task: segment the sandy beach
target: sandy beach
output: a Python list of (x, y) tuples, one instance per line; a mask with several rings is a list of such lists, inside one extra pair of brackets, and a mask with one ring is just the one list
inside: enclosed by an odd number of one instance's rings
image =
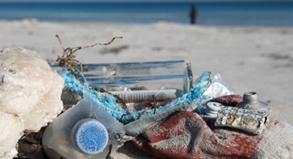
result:
[[(33, 19), (31, 20), (7, 21), (0, 21), (0, 49), (12, 46), (22, 46), (28, 49), (36, 51), (46, 60), (50, 63), (54, 63), (58, 55), (62, 55), (62, 50), (54, 34), (59, 35), (63, 43), (64, 47), (83, 46), (110, 41), (115, 36), (123, 36), (123, 39), (118, 39), (108, 46), (98, 46), (81, 50), (76, 53), (77, 59), (83, 63), (105, 63), (124, 62), (168, 60), (183, 59), (191, 62), (194, 77), (200, 76), (203, 71), (209, 71), (220, 73), (224, 82), (237, 94), (242, 94), (249, 91), (253, 91), (257, 92), (261, 100), (269, 103), (272, 108), (272, 116), (279, 120), (293, 124), (293, 118), (290, 116), (293, 111), (293, 100), (292, 96), (293, 92), (293, 47), (292, 43), (293, 39), (293, 27), (259, 27), (215, 26), (196, 26), (162, 22), (151, 24), (79, 23), (59, 23), (41, 22)], [(112, 156), (115, 158), (154, 158), (138, 150), (132, 144), (128, 143)]]

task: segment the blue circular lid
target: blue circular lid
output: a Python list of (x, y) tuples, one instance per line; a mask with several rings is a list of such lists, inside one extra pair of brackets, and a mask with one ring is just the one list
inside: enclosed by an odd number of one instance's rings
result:
[(81, 152), (87, 154), (96, 154), (102, 152), (108, 144), (108, 133), (106, 129), (103, 124), (101, 124), (98, 120), (89, 118), (87, 119), (83, 119), (77, 122), (74, 126), (71, 133), (71, 139), (74, 146), (76, 148)]

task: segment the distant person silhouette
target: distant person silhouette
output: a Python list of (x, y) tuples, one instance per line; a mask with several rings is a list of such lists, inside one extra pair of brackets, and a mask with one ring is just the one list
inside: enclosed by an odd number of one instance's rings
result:
[(197, 12), (195, 5), (193, 5), (195, 4), (191, 5), (190, 16), (190, 23), (192, 24), (196, 24)]

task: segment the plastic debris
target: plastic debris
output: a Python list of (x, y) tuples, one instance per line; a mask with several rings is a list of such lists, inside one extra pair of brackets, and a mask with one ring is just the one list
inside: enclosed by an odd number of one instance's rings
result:
[(268, 119), (269, 114), (265, 113), (265, 112), (239, 108), (235, 107), (221, 107), (218, 112), (218, 116), (215, 123), (215, 126), (226, 127), (234, 128), (242, 130), (256, 135), (261, 133), (265, 129), (265, 125), (269, 122), (269, 117)]
[(205, 100), (203, 100), (203, 102), (208, 100), (211, 99), (223, 96), (228, 95), (234, 94), (234, 92), (230, 89), (228, 85), (227, 85), (222, 81), (221, 76), (219, 73), (216, 73), (212, 75), (211, 79), (211, 83), (207, 90), (203, 94), (207, 96), (210, 97)]
[[(198, 79), (194, 84), (194, 87), (189, 90), (189, 91), (180, 97), (165, 105), (155, 109), (135, 111), (127, 109), (117, 106), (116, 99), (113, 95), (109, 94), (104, 97), (100, 97), (100, 92), (90, 89), (87, 91), (89, 98), (118, 120), (124, 123), (128, 123), (138, 119), (153, 115), (157, 112), (160, 112), (168, 109), (180, 104), (190, 105), (191, 102), (195, 102), (200, 112), (204, 112), (201, 104), (201, 100), (209, 97), (203, 94), (209, 86), (211, 82), (211, 72), (204, 72)], [(61, 74), (65, 81), (65, 88), (73, 91), (83, 96), (83, 91), (84, 85), (91, 85), (86, 79), (81, 72), (78, 72), (79, 76), (83, 79), (84, 83), (82, 83), (74, 76), (68, 71), (64, 69)]]
[(105, 126), (98, 121), (99, 120), (88, 118), (79, 121), (75, 124), (71, 131), (71, 139), (72, 143), (76, 149), (77, 149), (81, 152), (87, 154), (92, 155), (100, 153), (104, 150), (107, 145), (109, 140), (108, 135), (109, 135)]
[(120, 124), (116, 119), (106, 112), (96, 103), (90, 100), (86, 90), (84, 90), (83, 97), (78, 103), (55, 119), (49, 125), (46, 129), (43, 136), (43, 145), (54, 150), (66, 158), (75, 159), (83, 158), (88, 159), (105, 158), (111, 151), (115, 151), (124, 144), (126, 138), (122, 137), (125, 135), (121, 122)]
[(248, 92), (244, 93), (243, 97), (243, 101), (236, 105), (236, 107), (240, 108), (249, 109), (255, 110), (262, 111), (269, 113), (271, 110), (271, 109), (267, 103), (263, 102), (258, 99), (258, 94), (255, 92)]
[[(91, 158), (90, 155), (104, 154), (110, 150), (109, 143), (113, 141), (122, 145), (125, 141), (132, 140), (140, 148), (160, 158), (203, 157), (248, 157), (252, 155), (262, 137), (264, 130), (269, 127), (273, 127), (278, 121), (269, 121), (269, 113), (270, 109), (266, 103), (259, 101), (256, 92), (251, 92), (245, 93), (242, 97), (234, 93), (221, 79), (219, 74), (212, 75), (211, 72), (204, 72), (194, 83), (193, 87), (181, 96), (166, 104), (159, 107), (146, 110), (133, 110), (119, 105), (116, 95), (128, 102), (137, 103), (151, 101), (151, 96), (145, 93), (160, 95), (163, 92), (169, 91), (171, 95), (175, 95), (176, 89), (149, 90), (145, 89), (139, 90), (132, 90), (123, 86), (124, 90), (99, 92), (83, 73), (77, 72), (78, 77), (74, 76), (68, 71), (63, 68), (62, 76), (65, 80), (65, 89), (75, 92), (81, 96), (89, 102), (93, 103), (103, 109), (109, 115), (126, 124), (121, 132), (112, 134), (107, 127), (113, 124), (98, 122), (101, 120), (84, 119), (72, 125), (71, 136), (72, 147), (79, 153), (84, 154), (83, 158)], [(77, 132), (82, 129), (87, 129), (87, 122), (92, 122), (91, 129), (96, 129), (96, 139), (100, 137), (94, 149), (90, 149), (88, 144), (91, 141), (82, 141), (78, 139), (88, 136)], [(116, 143), (116, 149), (112, 149), (114, 152), (120, 145)], [(192, 107), (193, 112), (187, 110)], [(64, 157), (74, 158), (69, 155)], [(197, 142), (186, 142), (195, 140)], [(163, 100), (165, 98), (157, 98)], [(242, 150), (246, 147), (246, 151)], [(239, 144), (235, 145), (236, 141)], [(72, 109), (77, 107), (75, 105)], [(213, 145), (212, 147), (207, 145)], [(135, 136), (135, 138), (130, 137)]]
[(206, 105), (205, 113), (210, 117), (215, 118), (217, 118), (218, 114), (218, 110), (222, 107), (224, 106), (220, 103), (216, 102), (208, 102)]

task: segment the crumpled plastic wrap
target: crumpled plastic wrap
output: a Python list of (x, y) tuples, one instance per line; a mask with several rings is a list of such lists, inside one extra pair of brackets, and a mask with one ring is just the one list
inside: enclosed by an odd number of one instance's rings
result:
[(219, 73), (215, 73), (214, 75), (213, 73), (212, 79), (211, 77), (212, 81), (212, 82), (208, 89), (202, 94), (204, 95), (208, 95), (211, 97), (208, 99), (211, 99), (219, 97), (226, 95), (230, 95), (235, 93), (230, 89), (228, 85), (227, 85), (222, 81), (221, 76)]

